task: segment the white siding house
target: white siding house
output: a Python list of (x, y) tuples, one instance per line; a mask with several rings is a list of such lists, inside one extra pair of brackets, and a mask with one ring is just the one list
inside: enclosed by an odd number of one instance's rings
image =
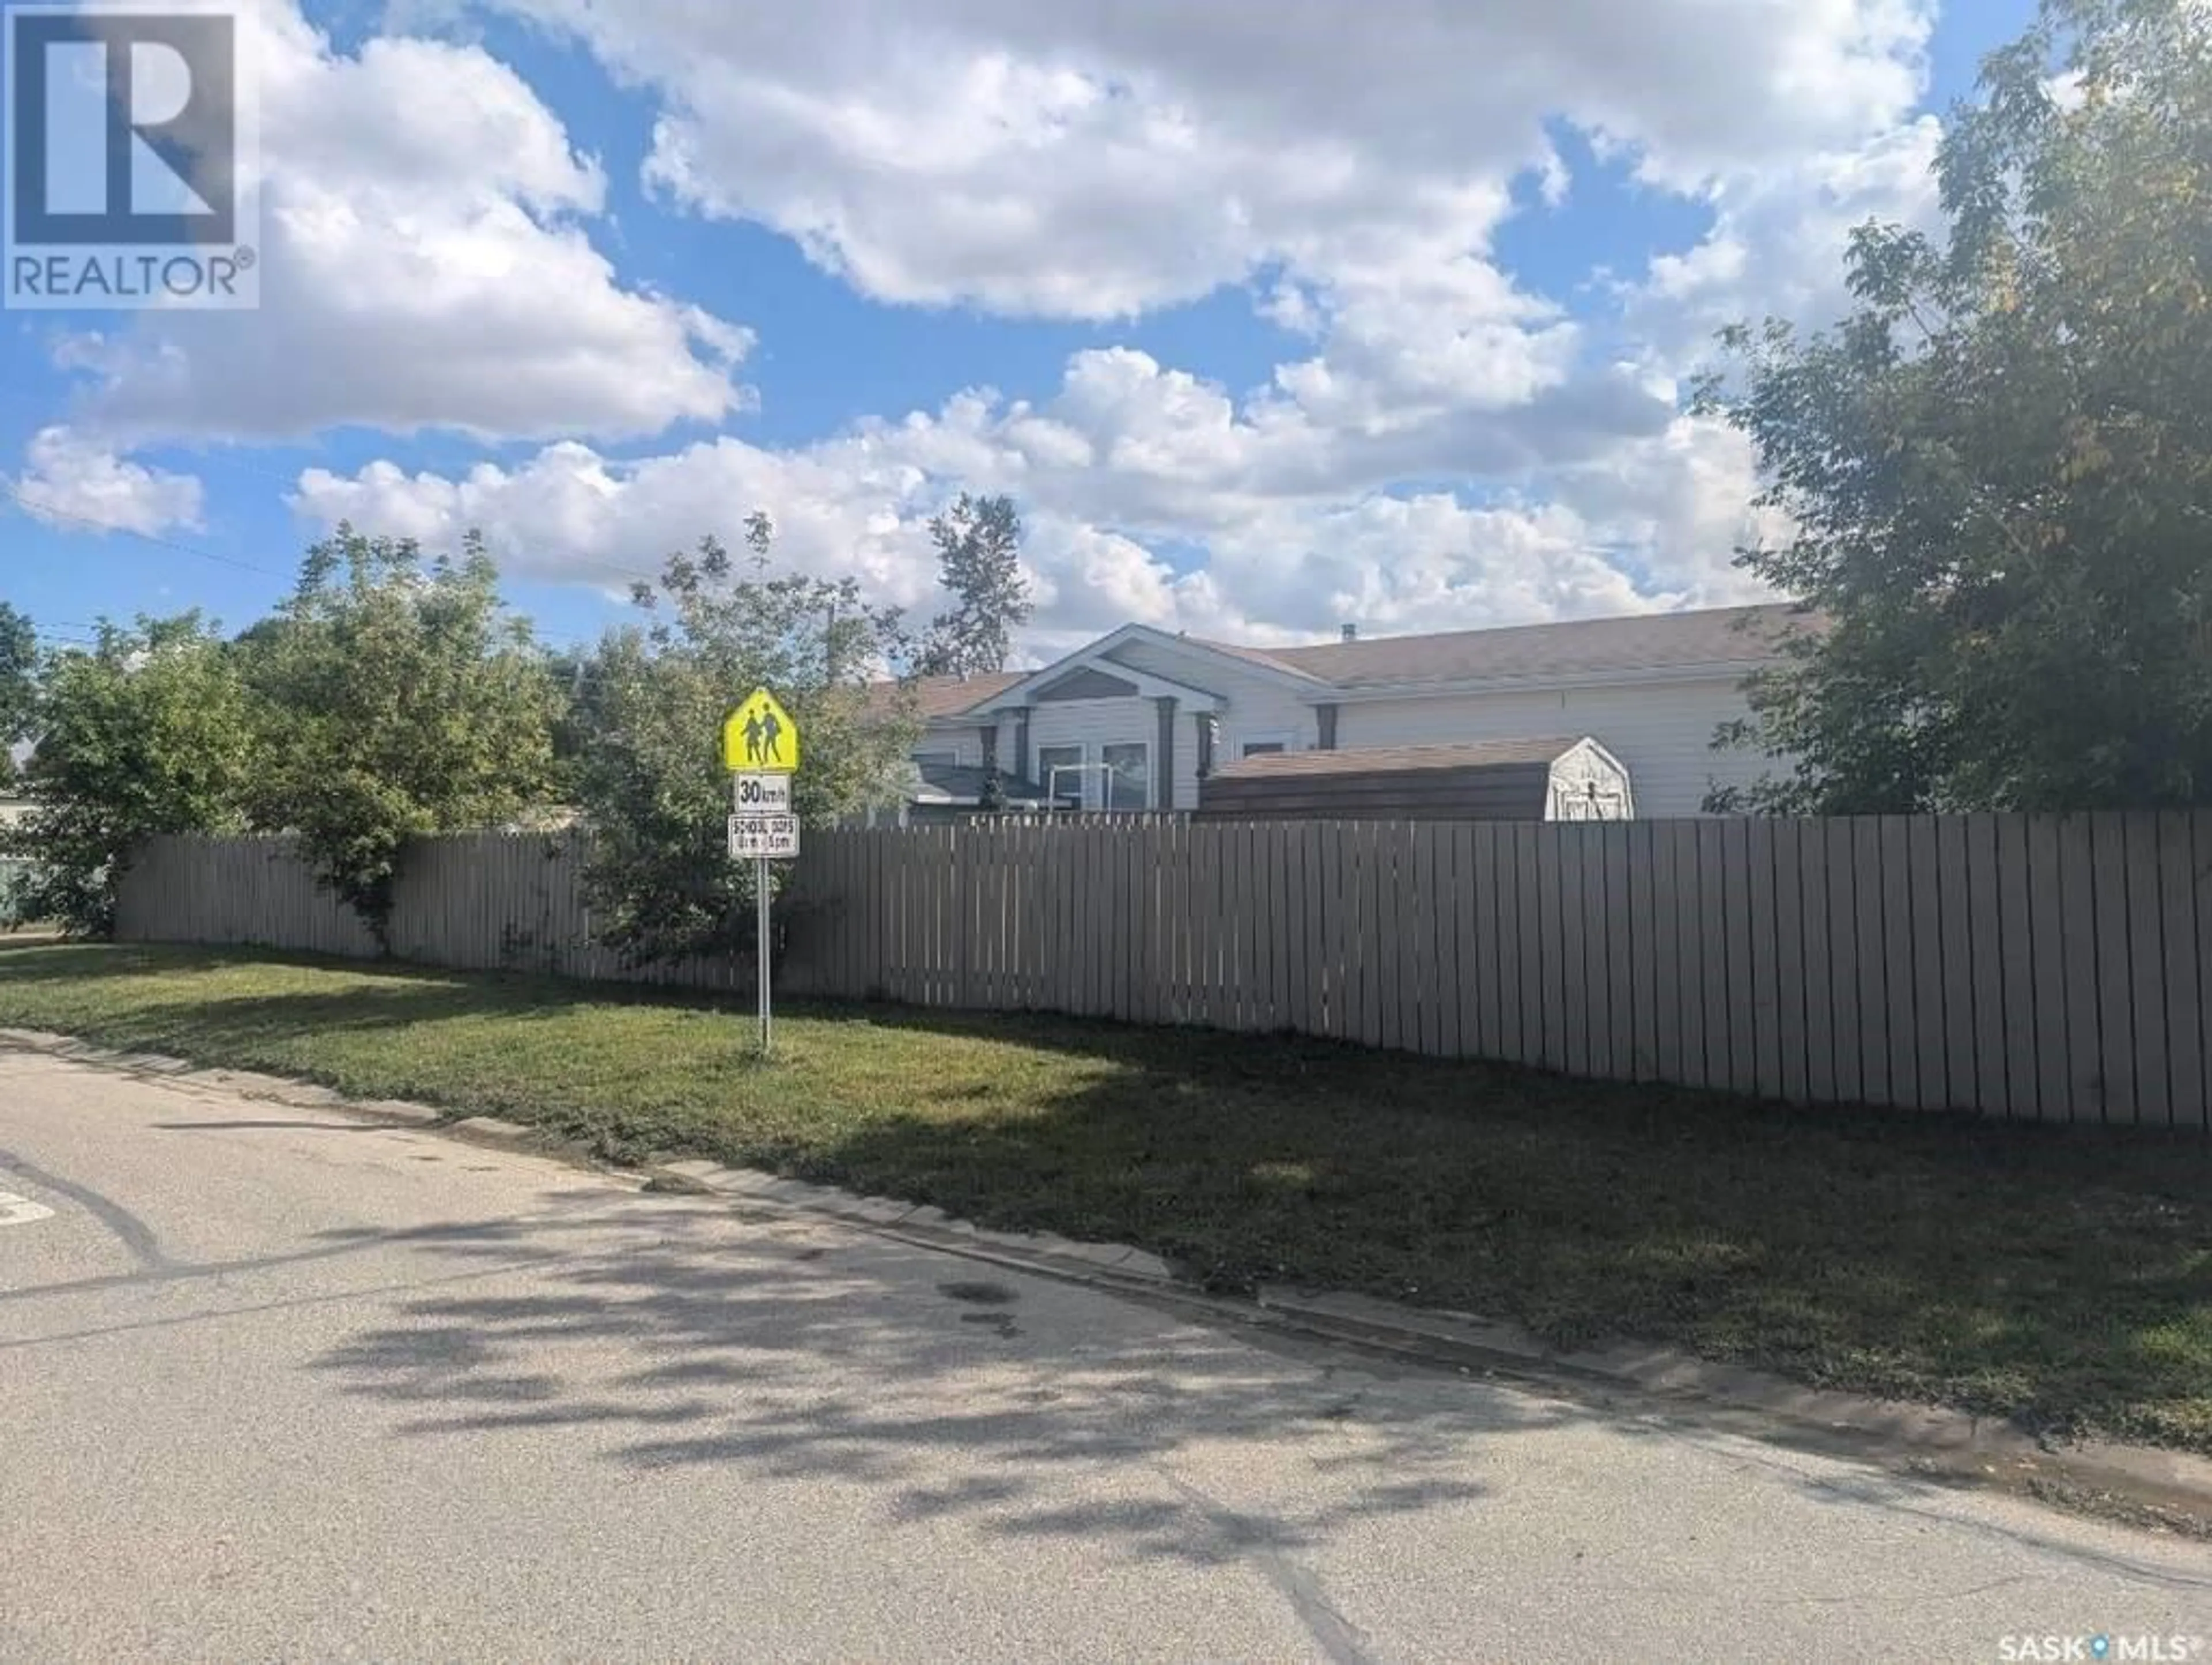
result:
[(1758, 754), (1714, 749), (1720, 726), (1747, 713), (1743, 679), (1775, 659), (1782, 635), (1812, 625), (1797, 610), (1779, 606), (1658, 615), (1434, 635), (1345, 640), (1320, 646), (1265, 650), (1208, 643), (1131, 624), (1035, 672), (923, 684), (921, 701), (928, 727), (914, 756), (927, 767), (994, 769), (1038, 795), (1077, 795), (1086, 808), (1188, 810), (1198, 805), (1201, 774), (1262, 753), (1431, 745), (1573, 736), (1593, 738), (1626, 768), (1639, 817), (1695, 816), (1712, 784), (1748, 784), (1773, 767)]

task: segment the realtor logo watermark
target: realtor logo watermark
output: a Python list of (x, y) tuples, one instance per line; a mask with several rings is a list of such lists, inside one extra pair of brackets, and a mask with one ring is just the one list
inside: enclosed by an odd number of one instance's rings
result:
[(0, 305), (23, 309), (250, 308), (258, 304), (258, 115), (238, 18), (228, 7), (200, 0), (77, 0), (76, 4), (17, 3), (4, 9), (5, 126), (4, 239), (0, 239)]

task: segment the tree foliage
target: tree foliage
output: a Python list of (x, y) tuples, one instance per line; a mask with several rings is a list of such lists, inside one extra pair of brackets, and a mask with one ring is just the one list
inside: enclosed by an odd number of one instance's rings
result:
[(919, 674), (933, 676), (965, 676), (1002, 671), (1012, 652), (1012, 633), (1033, 617), (1029, 586), (1018, 563), (1022, 526), (1011, 497), (1001, 495), (977, 499), (963, 492), (951, 508), (931, 520), (930, 531), (939, 555), (941, 586), (955, 599), (955, 606), (933, 621), (915, 665)]
[(872, 697), (871, 681), (908, 646), (896, 610), (867, 606), (856, 584), (771, 571), (772, 524), (757, 513), (748, 521), (745, 571), (715, 539), (668, 559), (659, 584), (637, 586), (633, 596), (648, 622), (609, 634), (591, 669), (596, 685), (579, 774), (579, 801), (592, 830), (593, 855), (586, 874), (599, 936), (633, 963), (736, 952), (751, 942), (752, 871), (726, 854), (731, 786), (720, 754), (724, 716), (756, 686), (769, 686), (803, 729), (805, 763), (794, 780), (794, 807), (805, 825), (827, 826), (884, 798), (919, 727), (908, 706)]
[(1855, 311), (1835, 330), (1804, 337), (1781, 323), (1726, 332), (1730, 367), (1701, 386), (1703, 407), (1725, 413), (1752, 438), (1794, 537), (1743, 554), (1741, 563), (1831, 621), (1753, 689), (1753, 720), (1728, 738), (1793, 760), (1791, 774), (1740, 799), (1723, 794), (1715, 805), (1829, 813), (1994, 807), (2069, 809), (2212, 802), (2212, 13), (2196, 0), (2047, 0), (2034, 26), (1984, 63), (1982, 102), (1955, 113), (1937, 163), (1947, 237), (1870, 224), (1855, 236), (1849, 260)]
[(27, 736), (34, 700), (38, 654), (37, 637), (32, 620), (10, 605), (0, 601), (0, 787), (7, 786), (15, 775), (12, 748)]
[(415, 542), (364, 537), (346, 526), (308, 551), (294, 595), (240, 647), (264, 732), (263, 761), (248, 793), (248, 815), (257, 828), (294, 834), (320, 878), (386, 941), (393, 886), (407, 840), (420, 835), (497, 826), (544, 799), (553, 771), (552, 727), (561, 700), (526, 623), (506, 613), (492, 563), (472, 533), (459, 562), (442, 556), (426, 562)]
[(237, 656), (195, 613), (121, 627), (101, 623), (94, 647), (57, 653), (45, 663), (28, 718), (40, 739), (21, 781), (33, 805), (24, 823), (6, 836), (5, 848), (34, 863), (17, 910), (25, 916), (52, 920), (74, 935), (106, 934), (112, 927), (116, 886), (140, 842), (155, 835), (239, 830), (244, 785), (255, 767), (253, 728)]

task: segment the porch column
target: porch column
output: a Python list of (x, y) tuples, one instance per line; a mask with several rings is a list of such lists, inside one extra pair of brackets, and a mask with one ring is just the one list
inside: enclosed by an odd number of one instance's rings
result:
[(1018, 780), (1027, 781), (1031, 778), (1030, 750), (1030, 744), (1031, 710), (1024, 706), (1014, 712), (1014, 744), (1012, 773)]
[(1176, 720), (1178, 702), (1175, 696), (1156, 697), (1158, 736), (1153, 774), (1155, 781), (1152, 808), (1171, 811), (1175, 806), (1175, 758)]
[(1337, 749), (1339, 706), (1334, 703), (1323, 703), (1316, 707), (1319, 750), (1334, 750)]

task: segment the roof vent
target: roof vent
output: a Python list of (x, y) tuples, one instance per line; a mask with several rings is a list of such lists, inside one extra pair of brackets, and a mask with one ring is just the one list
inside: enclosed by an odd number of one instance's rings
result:
[(1341, 627), (1340, 638), (1343, 642), (1349, 643), (1358, 641), (1358, 628), (1356, 623), (1346, 623)]

